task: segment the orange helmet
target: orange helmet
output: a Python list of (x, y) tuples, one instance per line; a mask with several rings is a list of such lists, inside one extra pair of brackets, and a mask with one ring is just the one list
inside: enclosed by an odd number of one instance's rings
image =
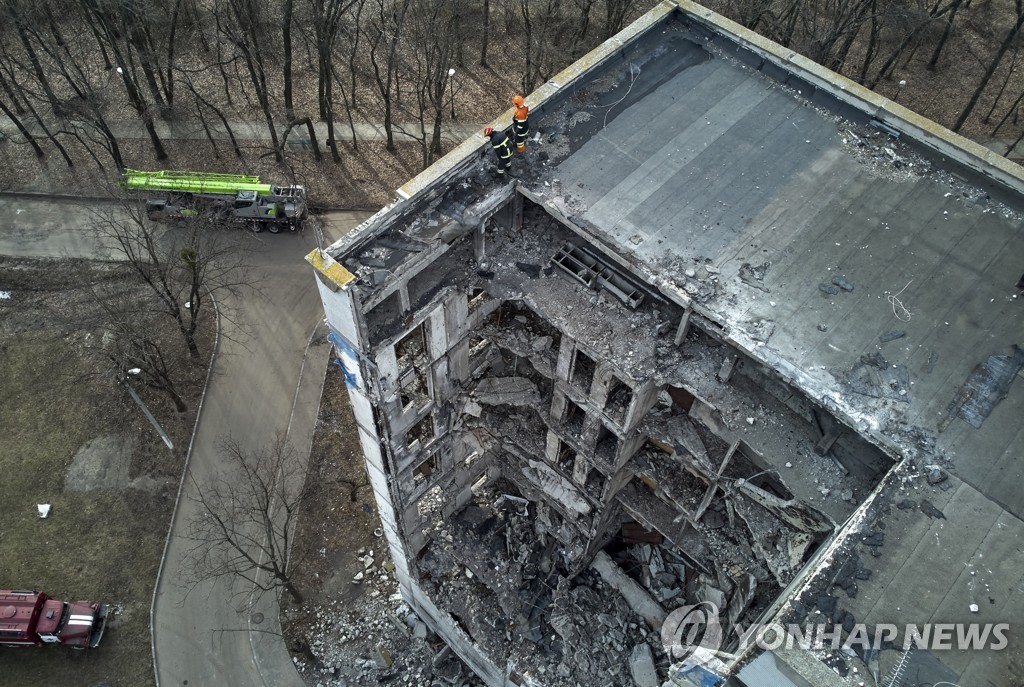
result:
[(486, 137), (490, 137), (493, 133), (493, 131), (494, 131), (492, 127), (486, 127), (483, 132)]
[(517, 95), (512, 98), (512, 103), (517, 107), (522, 107), (525, 102), (524, 98), (520, 95)]

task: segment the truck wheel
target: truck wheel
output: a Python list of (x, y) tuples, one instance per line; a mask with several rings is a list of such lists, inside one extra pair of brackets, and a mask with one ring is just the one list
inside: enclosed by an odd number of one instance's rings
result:
[(260, 222), (252, 221), (249, 224), (249, 228), (253, 234), (257, 234), (262, 232), (263, 228), (262, 224)]
[(276, 234), (280, 232), (281, 230), (280, 224), (271, 221), (268, 225), (268, 229), (270, 233)]

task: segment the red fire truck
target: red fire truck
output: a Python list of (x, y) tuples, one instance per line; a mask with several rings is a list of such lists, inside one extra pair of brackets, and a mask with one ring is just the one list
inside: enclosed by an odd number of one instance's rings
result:
[(68, 602), (52, 599), (42, 592), (30, 591), (0, 590), (0, 646), (40, 646), (44, 644), (62, 645), (81, 649), (97, 647), (102, 637), (108, 614), (108, 606), (99, 602), (85, 601)]

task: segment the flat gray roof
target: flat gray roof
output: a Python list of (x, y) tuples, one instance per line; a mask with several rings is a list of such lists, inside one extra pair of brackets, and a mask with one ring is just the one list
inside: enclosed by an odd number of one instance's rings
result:
[[(919, 472), (902, 491), (890, 485), (886, 499), (927, 497), (946, 517), (933, 520), (918, 510), (891, 510), (880, 558), (865, 561), (876, 572), (854, 599), (841, 599), (859, 622), (1004, 622), (1020, 616), (1024, 501), (1024, 383), (1012, 384), (979, 429), (949, 415), (955, 398), (972, 405), (978, 398), (958, 396), (975, 367), (993, 355), (1011, 356), (1013, 344), (1024, 344), (1024, 294), (1014, 287), (1024, 270), (1024, 232), (1020, 227), (1021, 198), (965, 171), (958, 162), (927, 154), (905, 136), (896, 139), (841, 110), (811, 101), (799, 84), (789, 87), (704, 42), (682, 22), (671, 21), (624, 52), (621, 62), (538, 122), (539, 128), (555, 132), (549, 150), (557, 192), (535, 187), (561, 213), (631, 260), (681, 287), (717, 279), (713, 295), (698, 299), (700, 309), (757, 358), (794, 379), (809, 395), (842, 412), (861, 429), (915, 455), (915, 442), (934, 442), (935, 452), (950, 459), (955, 475), (946, 491), (927, 485)], [(1006, 679), (1020, 655), (1020, 644), (1004, 652), (948, 652), (939, 659), (968, 685)], [(760, 346), (752, 325), (769, 319), (775, 326), (769, 340)], [(854, 289), (824, 292), (838, 276)]]

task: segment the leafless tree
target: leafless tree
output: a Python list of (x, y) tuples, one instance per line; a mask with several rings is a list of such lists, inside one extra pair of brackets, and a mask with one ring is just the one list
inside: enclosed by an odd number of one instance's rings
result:
[(1015, 21), (1012, 27), (1007, 31), (1006, 35), (1000, 45), (964, 109), (961, 113), (953, 127), (953, 131), (959, 131), (974, 109), (987, 86), (1006, 53), (1014, 43), (1024, 26), (1024, 0), (1014, 0)]
[(431, 0), (414, 0), (409, 15), (410, 58), (416, 96), (416, 111), (412, 116), (419, 124), (420, 129), (419, 136), (413, 136), (421, 141), (423, 150), (423, 162), (424, 168), (442, 154), (442, 123), (445, 110), (449, 103), (451, 70), (456, 62), (458, 49), (463, 37), (461, 31), (461, 16), (465, 11), (465, 2), (461, 0), (452, 0), (442, 3)]
[(90, 323), (83, 323), (84, 328), (91, 329), (94, 334), (83, 349), (104, 364), (99, 368), (112, 379), (132, 387), (140, 385), (162, 392), (170, 398), (178, 412), (185, 412), (189, 408), (178, 392), (175, 381), (178, 356), (173, 349), (181, 350), (180, 341), (177, 347), (163, 335), (163, 328), (147, 302), (151, 295), (146, 293), (139, 299), (137, 289), (101, 285), (93, 287), (91, 292), (100, 316)]
[[(334, 60), (336, 44), (347, 13), (355, 7), (357, 16), (361, 11), (365, 0), (309, 0), (311, 14), (310, 19), (316, 48), (318, 81), (318, 104), (320, 118), (327, 124), (327, 145), (332, 153), (332, 158), (336, 163), (341, 161), (337, 148), (334, 127), (334, 105), (333, 88), (335, 80)], [(350, 124), (353, 130), (353, 144), (355, 144), (355, 134), (350, 102), (345, 95), (345, 105)], [(358, 44), (359, 32), (356, 24), (354, 43)]]
[(605, 21), (603, 29), (603, 39), (607, 39), (619, 32), (624, 26), (626, 17), (632, 4), (631, 0), (605, 0)]
[(230, 438), (222, 442), (219, 450), (221, 471), (211, 479), (200, 482), (192, 477), (193, 494), (188, 497), (200, 507), (188, 524), (186, 533), (193, 544), (185, 555), (184, 570), (189, 571), (186, 583), (193, 587), (204, 581), (226, 578), (245, 580), (261, 593), (279, 589), (286, 590), (297, 603), (304, 599), (291, 578), (302, 557), (293, 552), (293, 538), (298, 514), (309, 494), (305, 478), (305, 458), (294, 451), (281, 435), (268, 446), (249, 448)]
[(406, 15), (412, 0), (396, 0), (393, 4), (385, 0), (374, 0), (374, 15), (370, 18), (368, 30), (370, 47), (369, 56), (373, 72), (373, 77), (379, 93), (383, 110), (383, 125), (387, 141), (386, 146), (389, 151), (395, 151), (394, 134), (394, 104), (396, 76), (399, 64), (399, 46), (404, 27)]
[(153, 62), (151, 33), (140, 20), (141, 8), (129, 0), (84, 0), (84, 19), (94, 23), (95, 32), (104, 48), (111, 54), (131, 104), (141, 119), (148, 133), (157, 159), (162, 160), (168, 157), (155, 127), (150, 105), (140, 84), (139, 72), (141, 71), (151, 97), (159, 108), (166, 113), (168, 108), (157, 82), (157, 71)]
[(218, 15), (217, 25), (221, 34), (235, 49), (245, 67), (267, 126), (275, 158), (279, 163), (284, 159), (274, 119), (269, 80), (267, 71), (268, 53), (273, 54), (272, 45), (267, 45), (273, 24), (267, 18), (267, 8), (257, 0), (216, 0), (214, 12)]
[(482, 17), (483, 21), (482, 25), (481, 40), (481, 51), (479, 65), (485, 68), (489, 68), (487, 57), (490, 35), (490, 0), (483, 0)]
[(159, 310), (174, 322), (193, 358), (199, 357), (197, 334), (200, 319), (212, 294), (223, 293), (228, 294), (256, 288), (246, 267), (246, 251), (241, 241), (242, 231), (216, 225), (210, 206), (196, 216), (171, 226), (150, 220), (144, 206), (139, 200), (126, 197), (121, 203), (92, 213), (93, 227), (101, 241), (116, 247), (130, 266), (149, 288), (155, 298)]

